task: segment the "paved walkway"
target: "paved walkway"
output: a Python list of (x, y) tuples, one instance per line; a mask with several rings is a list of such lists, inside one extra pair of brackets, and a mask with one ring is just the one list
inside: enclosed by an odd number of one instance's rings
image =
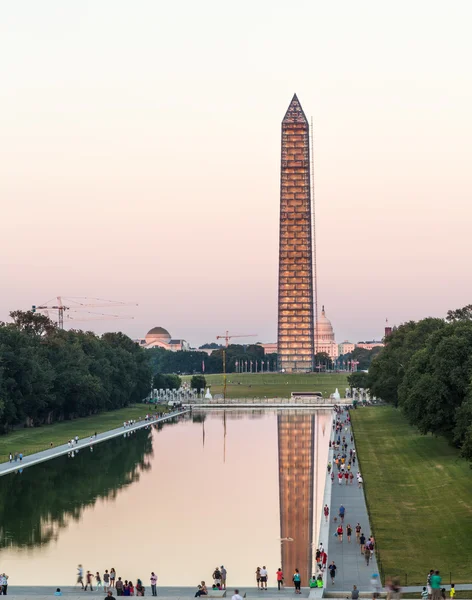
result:
[[(25, 456), (22, 461), (0, 463), (0, 476), (20, 470), (34, 465), (83, 448), (89, 447), (94, 445), (122, 435), (126, 432), (134, 431), (148, 426), (154, 424), (168, 420), (185, 413), (189, 412), (189, 409), (183, 409), (146, 421), (141, 421), (131, 426), (121, 427), (98, 434), (92, 438), (89, 437), (78, 441), (77, 445), (70, 448), (67, 443), (60, 446), (57, 446), (44, 451)], [(143, 404), (143, 413), (147, 411)]]
[[(332, 486), (331, 495), (328, 563), (334, 560), (337, 567), (335, 585), (331, 585), (331, 580), (328, 573), (326, 588), (328, 592), (338, 591), (347, 592), (352, 590), (353, 585), (357, 585), (358, 589), (362, 591), (371, 591), (370, 579), (373, 573), (379, 573), (375, 557), (371, 558), (369, 566), (366, 566), (365, 560), (356, 541), (355, 532), (355, 526), (359, 522), (367, 539), (371, 535), (370, 527), (363, 489), (358, 488), (356, 477), (354, 477), (353, 484), (338, 484), (336, 466), (333, 461), (335, 480), (333, 484), (326, 484)], [(345, 507), (344, 534), (342, 544), (334, 534), (339, 524), (339, 508), (341, 504)], [(348, 443), (347, 456), (350, 449), (355, 449), (355, 445), (350, 443), (351, 427), (344, 427), (341, 437), (345, 435)], [(347, 540), (346, 529), (347, 524), (351, 525), (353, 532), (350, 544)], [(352, 473), (357, 474), (357, 460)], [(342, 414), (343, 421), (346, 413)]]
[[(227, 587), (227, 593), (226, 597), (230, 600), (233, 595), (236, 588), (240, 590), (241, 595), (245, 594), (250, 598), (255, 598), (259, 597), (267, 599), (295, 597), (293, 585), (284, 589), (279, 592), (276, 587), (269, 587), (267, 591), (262, 592), (255, 587), (235, 586)], [(18, 600), (33, 597), (37, 600), (44, 598), (50, 600), (54, 597), (54, 593), (57, 587), (49, 586), (18, 586), (8, 585), (8, 596)], [(194, 597), (197, 587), (181, 587), (161, 586), (157, 585), (158, 599), (163, 600), (167, 598), (174, 600), (181, 598), (189, 599)], [(79, 586), (60, 586), (63, 595), (68, 597), (69, 600), (82, 600), (87, 597), (100, 598), (105, 598), (105, 594), (102, 587), (98, 592), (95, 587), (93, 592), (84, 592), (80, 590)], [(143, 581), (146, 589), (145, 596), (152, 597), (150, 593), (150, 585)], [(302, 588), (302, 598), (308, 598), (309, 592), (309, 588)]]

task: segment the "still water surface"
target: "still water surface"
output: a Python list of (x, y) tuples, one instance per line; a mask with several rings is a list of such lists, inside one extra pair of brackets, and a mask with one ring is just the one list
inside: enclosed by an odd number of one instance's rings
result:
[[(322, 506), (331, 420), (331, 413), (318, 411), (243, 411), (233, 410), (200, 412), (121, 438), (97, 445), (93, 452), (82, 450), (75, 458), (62, 457), (27, 469), (22, 473), (0, 477), (0, 568), (9, 574), (11, 585), (70, 585), (74, 582), (77, 563), (94, 572), (113, 567), (125, 579), (141, 577), (146, 585), (151, 570), (157, 571), (160, 585), (193, 586), (203, 578), (208, 582), (215, 567), (224, 564), (228, 571), (228, 585), (253, 585), (255, 568), (266, 564), (273, 584), (277, 568), (282, 566), (289, 579), (295, 566), (301, 569), (303, 585), (310, 569), (312, 544), (316, 542)], [(280, 540), (293, 537), (293, 542)]]

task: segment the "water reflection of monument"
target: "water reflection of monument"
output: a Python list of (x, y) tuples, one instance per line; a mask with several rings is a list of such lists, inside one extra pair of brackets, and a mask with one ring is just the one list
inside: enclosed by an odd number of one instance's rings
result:
[(280, 536), (282, 540), (282, 569), (288, 581), (297, 567), (301, 571), (302, 585), (306, 585), (311, 574), (312, 564), (313, 538), (314, 482), (315, 452), (315, 425), (317, 418), (314, 413), (302, 412), (291, 412), (281, 411), (278, 416), (279, 493), (280, 501)]

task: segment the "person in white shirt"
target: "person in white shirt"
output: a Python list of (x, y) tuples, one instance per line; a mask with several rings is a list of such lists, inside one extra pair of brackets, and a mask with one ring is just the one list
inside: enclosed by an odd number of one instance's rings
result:
[(267, 590), (267, 586), (268, 572), (265, 565), (263, 567), (260, 572), (261, 578), (261, 589), (263, 589)]
[(235, 593), (232, 597), (232, 600), (243, 600), (242, 596), (239, 593), (239, 589), (235, 589)]

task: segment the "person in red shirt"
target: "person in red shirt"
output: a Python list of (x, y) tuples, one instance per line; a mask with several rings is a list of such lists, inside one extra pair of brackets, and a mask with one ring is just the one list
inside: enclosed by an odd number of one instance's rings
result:
[(327, 560), (327, 553), (323, 550), (324, 551), (321, 554), (322, 568), (323, 572), (326, 568)]
[(343, 477), (343, 475), (340, 471), (338, 474), (338, 483), (341, 485)]
[(328, 522), (329, 512), (329, 508), (327, 504), (325, 504), (324, 509), (324, 511), (325, 521)]
[(349, 472), (346, 471), (344, 475), (345, 479), (345, 484), (347, 485), (349, 481)]
[(276, 573), (276, 576), (278, 588), (279, 592), (282, 586), (283, 588), (284, 582), (284, 580), (283, 573), (281, 568), (279, 568)]
[(337, 529), (338, 538), (341, 543), (342, 543), (343, 539), (343, 529), (342, 525), (339, 525)]

